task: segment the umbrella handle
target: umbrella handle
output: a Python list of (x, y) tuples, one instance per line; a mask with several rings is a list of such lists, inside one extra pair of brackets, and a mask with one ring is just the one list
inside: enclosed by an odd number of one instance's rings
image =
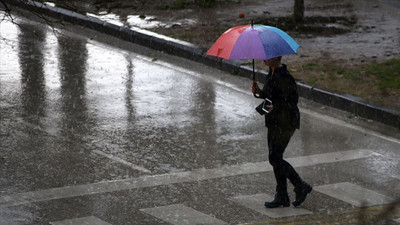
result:
[[(253, 92), (254, 97), (259, 98), (261, 98), (261, 95), (259, 93), (255, 93)], [(253, 79), (253, 83), (256, 83), (255, 79)]]

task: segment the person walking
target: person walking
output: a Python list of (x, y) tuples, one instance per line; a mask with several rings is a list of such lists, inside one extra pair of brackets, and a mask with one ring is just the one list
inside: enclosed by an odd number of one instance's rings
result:
[(269, 202), (265, 202), (265, 207), (270, 208), (282, 207), (290, 207), (290, 201), (287, 190), (287, 178), (293, 184), (296, 197), (292, 204), (296, 207), (305, 201), (306, 197), (312, 190), (312, 186), (301, 179), (299, 175), (291, 165), (283, 159), (283, 154), (295, 130), (300, 128), (300, 113), (297, 105), (298, 101), (298, 95), (296, 82), (287, 69), (286, 65), (281, 63), (281, 56), (266, 60), (264, 60), (264, 64), (269, 67), (269, 72), (266, 78), (266, 83), (261, 90), (256, 82), (252, 82), (252, 91), (257, 98), (269, 99), (273, 102), (267, 106), (269, 113), (265, 113), (265, 124), (268, 129), (268, 139), (269, 161), (272, 166), (276, 181), (276, 193), (274, 199)]

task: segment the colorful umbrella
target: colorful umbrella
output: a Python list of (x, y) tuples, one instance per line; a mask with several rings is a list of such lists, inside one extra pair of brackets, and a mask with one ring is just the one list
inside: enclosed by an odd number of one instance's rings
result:
[(207, 52), (206, 55), (211, 55), (229, 60), (238, 59), (253, 59), (253, 80), (255, 80), (254, 65), (254, 59), (258, 59), (265, 60), (280, 56), (292, 54), (296, 54), (299, 45), (286, 33), (278, 28), (264, 25), (255, 25), (251, 24), (249, 25), (237, 26), (230, 29), (223, 33)]

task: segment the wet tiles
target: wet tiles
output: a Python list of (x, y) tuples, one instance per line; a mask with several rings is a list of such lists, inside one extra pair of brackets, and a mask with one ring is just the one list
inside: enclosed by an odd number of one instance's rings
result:
[(172, 204), (174, 205), (162, 206), (153, 208), (141, 209), (141, 211), (166, 222), (176, 225), (187, 225), (200, 224), (204, 225), (208, 224), (217, 225), (223, 225), (227, 223), (216, 218), (198, 211), (182, 204)]
[(271, 209), (267, 209), (264, 205), (265, 201), (272, 200), (273, 198), (274, 197), (267, 194), (257, 194), (255, 195), (238, 196), (236, 197), (230, 198), (229, 200), (253, 210), (265, 215), (266, 215), (272, 218), (279, 218), (284, 217), (297, 216), (309, 214), (312, 214), (312, 212), (302, 208), (286, 207), (277, 208)]
[(106, 222), (96, 217), (92, 216), (89, 217), (77, 218), (60, 221), (54, 222), (50, 222), (51, 225), (113, 225), (111, 224)]
[(343, 201), (348, 203), (354, 206), (360, 207), (361, 206), (368, 206), (388, 204), (394, 201), (391, 198), (376, 192), (359, 186), (348, 182), (331, 184), (320, 186), (314, 187), (314, 190)]

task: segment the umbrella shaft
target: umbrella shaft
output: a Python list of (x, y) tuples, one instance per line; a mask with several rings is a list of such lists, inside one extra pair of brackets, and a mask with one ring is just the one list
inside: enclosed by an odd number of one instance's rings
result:
[(253, 58), (252, 62), (253, 68), (253, 75), (252, 80), (255, 81), (255, 62)]

